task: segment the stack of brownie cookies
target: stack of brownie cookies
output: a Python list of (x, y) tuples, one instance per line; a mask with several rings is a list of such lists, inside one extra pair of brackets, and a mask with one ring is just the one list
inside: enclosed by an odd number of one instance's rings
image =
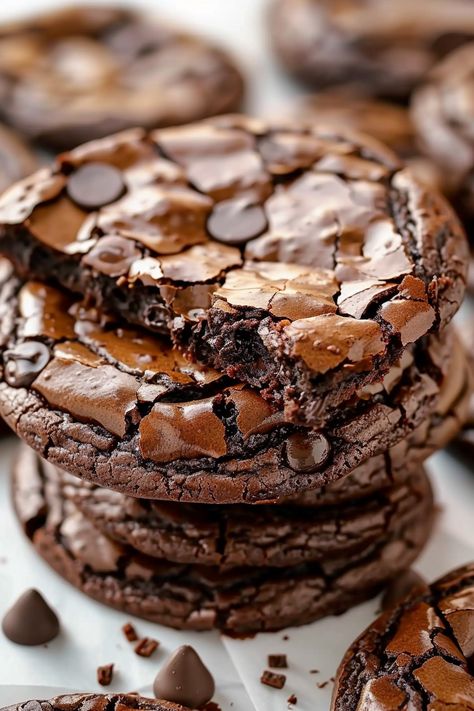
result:
[(465, 291), (467, 244), (459, 222), (443, 199), (419, 183), (391, 152), (376, 141), (334, 130), (280, 126), (241, 116), (226, 116), (195, 124), (146, 132), (135, 128), (61, 154), (50, 167), (15, 185), (0, 198), (0, 283), (1, 414), (26, 443), (13, 474), (14, 498), (19, 519), (41, 555), (73, 584), (104, 603), (171, 626), (242, 633), (300, 624), (341, 611), (374, 594), (413, 562), (430, 534), (434, 508), (423, 460), (457, 433), (470, 397), (466, 356), (450, 324)]

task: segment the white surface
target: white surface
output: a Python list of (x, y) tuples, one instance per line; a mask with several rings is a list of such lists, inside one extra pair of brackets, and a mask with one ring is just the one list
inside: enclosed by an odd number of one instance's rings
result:
[[(111, 690), (151, 692), (150, 684), (162, 659), (183, 642), (193, 644), (213, 671), (218, 683), (216, 699), (223, 711), (275, 711), (287, 708), (286, 698), (293, 692), (298, 696), (297, 711), (327, 711), (331, 692), (331, 684), (320, 690), (316, 685), (331, 678), (346, 647), (373, 618), (378, 601), (369, 602), (342, 616), (283, 633), (259, 635), (256, 639), (221, 641), (217, 634), (180, 633), (140, 621), (135, 622), (140, 633), (161, 639), (161, 649), (149, 660), (136, 657), (122, 636), (121, 627), (129, 618), (88, 599), (64, 582), (40, 561), (24, 538), (12, 516), (7, 483), (10, 458), (14, 444), (0, 444), (0, 616), (26, 587), (37, 586), (57, 609), (63, 623), (62, 635), (46, 648), (21, 648), (9, 643), (0, 633), (0, 706), (28, 698), (47, 697), (58, 691), (45, 686), (60, 686), (73, 690), (99, 690), (94, 673), (99, 664), (115, 661), (117, 672)], [(270, 113), (302, 92), (278, 72), (267, 46), (264, 27), (265, 0), (150, 0), (128, 4), (152, 9), (212, 37), (239, 57), (249, 82), (248, 109), (256, 113)], [(430, 579), (474, 557), (474, 537), (472, 531), (472, 509), (474, 498), (474, 473), (468, 472), (444, 452), (431, 459), (430, 467), (443, 508), (437, 534), (416, 567)], [(283, 691), (266, 688), (259, 683), (259, 675), (266, 665), (266, 654), (286, 651), (290, 664), (287, 683)], [(0, 7), (0, 20), (63, 4), (61, 0), (4, 0)], [(27, 688), (24, 684), (40, 685), (43, 689)], [(316, 676), (308, 673), (313, 667), (320, 670)], [(457, 542), (453, 536), (459, 536), (465, 543)]]

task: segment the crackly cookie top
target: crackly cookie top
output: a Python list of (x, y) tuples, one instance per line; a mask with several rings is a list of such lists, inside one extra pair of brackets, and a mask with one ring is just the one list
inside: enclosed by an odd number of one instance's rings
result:
[(308, 82), (319, 87), (349, 84), (357, 85), (366, 93), (405, 99), (433, 65), (449, 51), (474, 38), (474, 17), (470, 0), (401, 0), (391, 3), (381, 0), (361, 0), (354, 2), (347, 0), (276, 0), (271, 7), (270, 23), (273, 40), (280, 58), (289, 70)]
[(420, 137), (427, 151), (441, 166), (446, 172), (450, 187), (455, 190), (459, 189), (465, 181), (471, 180), (471, 192), (474, 190), (474, 42), (455, 51), (433, 69), (425, 83), (414, 95), (412, 105), (412, 115)]
[(86, 5), (63, 9), (0, 27), (0, 95), (2, 99), (2, 112), (11, 123), (29, 136), (57, 146), (76, 145), (80, 142), (135, 125), (154, 127), (182, 123), (238, 108), (242, 95), (242, 80), (237, 70), (225, 53), (199, 39), (166, 25), (160, 21), (123, 8)]
[(474, 565), (470, 564), (446, 575), (421, 593), (419, 589), (395, 608), (388, 611), (374, 622), (349, 649), (340, 667), (334, 691), (332, 710), (337, 711), (393, 711), (397, 709), (418, 709), (422, 711), (436, 711), (451, 708), (461, 711), (474, 709)]
[(264, 314), (279, 322), (288, 350), (317, 374), (344, 365), (367, 368), (373, 358), (385, 356), (390, 340), (405, 346), (447, 322), (457, 308), (465, 279), (465, 240), (458, 223), (442, 199), (421, 187), (391, 153), (378, 143), (321, 129), (276, 127), (248, 118), (230, 116), (184, 127), (158, 130), (148, 134), (136, 129), (82, 146), (57, 158), (56, 163), (13, 187), (0, 199), (0, 221), (9, 228), (22, 225), (35, 241), (51, 252), (77, 264), (80, 269), (129, 293), (134, 289), (159, 294), (165, 314), (164, 325), (172, 331), (177, 322), (196, 323), (210, 311)]
[(4, 711), (191, 711), (187, 708), (177, 703), (142, 697), (136, 694), (94, 694), (80, 693), (58, 696), (48, 700), (32, 700), (7, 707)]

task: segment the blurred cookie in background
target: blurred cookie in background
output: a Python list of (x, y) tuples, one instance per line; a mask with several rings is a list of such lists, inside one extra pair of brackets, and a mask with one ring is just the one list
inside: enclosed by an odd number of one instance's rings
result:
[(319, 124), (327, 126), (333, 130), (345, 131), (349, 130), (366, 134), (378, 140), (396, 152), (411, 168), (419, 180), (430, 187), (444, 191), (444, 181), (442, 172), (431, 159), (423, 155), (418, 144), (415, 130), (408, 109), (401, 105), (386, 101), (361, 95), (353, 90), (336, 88), (307, 96), (293, 106), (288, 114), (289, 120), (307, 124)]
[(275, 51), (283, 66), (293, 75), (317, 88), (343, 84), (357, 84), (368, 94), (405, 100), (431, 67), (451, 50), (474, 38), (474, 16), (472, 0), (419, 0), (415, 2), (408, 0), (362, 0), (355, 2), (344, 0), (274, 0), (270, 11), (270, 31)]
[(10, 129), (0, 124), (0, 193), (2, 192), (13, 183), (27, 176), (35, 171), (38, 167), (38, 161), (33, 153), (25, 143)]
[(238, 70), (227, 54), (203, 40), (166, 25), (161, 21), (130, 10), (98, 6), (71, 7), (0, 27), (0, 81), (1, 113), (7, 121), (30, 139), (53, 149), (62, 149), (133, 126), (158, 127), (177, 124), (238, 109), (243, 95), (243, 80)]
[(470, 233), (474, 226), (474, 43), (470, 43), (454, 52), (432, 70), (425, 82), (414, 94), (412, 102), (412, 117), (422, 145), (427, 154), (436, 162), (446, 178), (452, 199)]

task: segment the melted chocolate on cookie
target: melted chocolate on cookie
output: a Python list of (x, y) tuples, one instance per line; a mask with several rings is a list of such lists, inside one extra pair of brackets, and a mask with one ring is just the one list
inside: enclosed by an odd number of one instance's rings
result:
[[(322, 129), (277, 127), (243, 117), (225, 117), (209, 122), (148, 133), (136, 130), (86, 145), (59, 157), (55, 165), (9, 190), (0, 201), (0, 221), (6, 226), (0, 249), (11, 257), (20, 273), (53, 280), (137, 324), (170, 335), (187, 356), (259, 389), (273, 405), (285, 407), (285, 418), (306, 425), (318, 425), (364, 384), (379, 382), (408, 345), (445, 326), (457, 309), (465, 289), (467, 247), (457, 220), (439, 196), (422, 187), (388, 150), (373, 142)], [(109, 177), (99, 180), (102, 189), (92, 190), (94, 179), (83, 181), (84, 172)]]

